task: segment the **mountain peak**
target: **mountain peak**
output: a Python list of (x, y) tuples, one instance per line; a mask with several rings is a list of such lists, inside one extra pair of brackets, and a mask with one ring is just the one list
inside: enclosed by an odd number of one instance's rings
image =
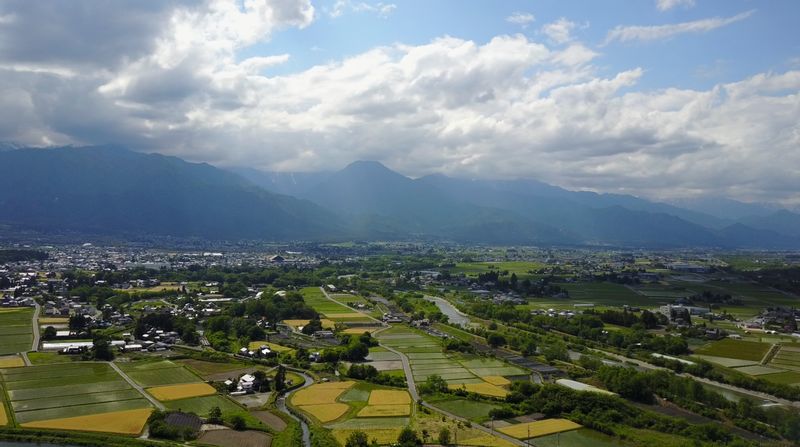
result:
[(387, 167), (378, 161), (368, 160), (359, 160), (351, 163), (344, 168), (343, 171), (351, 171), (355, 170), (364, 171), (392, 171)]

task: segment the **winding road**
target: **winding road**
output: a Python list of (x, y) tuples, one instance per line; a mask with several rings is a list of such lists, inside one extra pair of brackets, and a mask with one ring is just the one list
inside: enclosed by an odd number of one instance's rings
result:
[[(35, 303), (35, 308), (34, 313), (32, 319), (32, 332), (33, 336), (32, 345), (30, 352), (37, 352), (40, 341), (40, 330), (38, 321), (41, 309), (41, 306), (37, 303)], [(25, 366), (33, 366), (28, 356), (28, 352), (22, 352), (21, 355), (24, 362)]]

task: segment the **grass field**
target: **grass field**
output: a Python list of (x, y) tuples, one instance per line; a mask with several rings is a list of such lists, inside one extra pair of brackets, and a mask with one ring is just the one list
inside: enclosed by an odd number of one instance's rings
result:
[(620, 306), (624, 304), (642, 306), (654, 306), (659, 305), (660, 300), (641, 295), (622, 285), (604, 282), (600, 283), (590, 282), (592, 283), (578, 283), (558, 284), (562, 287), (568, 290), (570, 296), (567, 300), (571, 303), (591, 303), (600, 306)]
[(4, 312), (0, 313), (0, 355), (11, 354), (21, 352), (26, 352), (31, 350), (33, 341), (32, 328), (33, 308), (21, 308), (19, 309), (8, 309)]
[(171, 385), (149, 388), (145, 390), (159, 401), (169, 401), (189, 398), (194, 397), (206, 396), (216, 394), (216, 389), (205, 383), (188, 383), (190, 384)]
[(492, 409), (498, 408), (501, 406), (481, 402), (463, 399), (456, 399), (454, 400), (444, 400), (430, 402), (435, 406), (458, 416), (466, 418), (475, 421), (485, 420)]
[(724, 339), (723, 340), (715, 341), (695, 350), (695, 354), (746, 360), (757, 362), (761, 361), (764, 356), (770, 348), (770, 344), (742, 340)]
[(140, 434), (153, 409), (149, 408), (131, 410), (65, 418), (32, 422), (21, 424), (23, 427), (32, 428), (41, 428), (65, 430), (73, 430), (103, 432), (130, 435), (135, 435)]
[(127, 363), (121, 362), (117, 364), (128, 376), (141, 386), (146, 387), (152, 387), (166, 385), (171, 385), (201, 382), (201, 379), (189, 371), (181, 365), (167, 360), (153, 361), (133, 362)]
[(796, 371), (784, 371), (784, 372), (772, 374), (765, 375), (758, 377), (770, 382), (775, 383), (789, 385), (796, 385), (800, 386), (800, 372)]
[(43, 365), (63, 363), (69, 363), (77, 361), (80, 361), (80, 356), (74, 355), (62, 355), (55, 352), (31, 352), (27, 354), (29, 359), (33, 365)]
[(562, 433), (540, 437), (536, 439), (536, 447), (558, 447), (562, 446), (577, 447), (618, 447), (620, 444), (613, 438), (607, 435), (585, 428)]
[(191, 359), (185, 359), (183, 360), (178, 360), (177, 362), (189, 368), (202, 376), (224, 373), (241, 369), (245, 367), (245, 363), (235, 362), (223, 363), (213, 362)]
[(582, 426), (566, 419), (545, 419), (547, 420), (536, 421), (528, 423), (515, 424), (510, 426), (499, 428), (498, 431), (518, 439), (526, 439), (549, 435), (578, 429)]
[(24, 424), (33, 422), (55, 420), (121, 411), (149, 409), (151, 405), (106, 363), (71, 363), (0, 370), (5, 387), (18, 422)]

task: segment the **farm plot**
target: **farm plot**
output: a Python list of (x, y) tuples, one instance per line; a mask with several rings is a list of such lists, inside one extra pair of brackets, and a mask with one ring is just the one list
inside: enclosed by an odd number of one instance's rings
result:
[(333, 421), (344, 415), (350, 408), (347, 404), (337, 402), (337, 398), (356, 383), (348, 380), (347, 382), (333, 382), (316, 384), (298, 391), (292, 395), (291, 400), (292, 404), (324, 423)]
[(406, 390), (374, 390), (370, 392), (367, 406), (358, 412), (358, 417), (377, 417), (408, 416), (410, 413), (411, 398)]
[(272, 441), (272, 436), (262, 432), (250, 430), (246, 431), (222, 430), (211, 430), (203, 433), (198, 439), (199, 443), (222, 447), (260, 447), (269, 446)]
[(224, 418), (227, 422), (234, 416), (240, 416), (244, 418), (248, 427), (255, 428), (261, 428), (266, 427), (261, 421), (246, 410), (230, 400), (220, 395), (210, 395), (212, 396), (197, 397), (164, 402), (164, 405), (170, 410), (195, 413), (199, 416), (204, 417), (208, 416), (212, 408), (219, 407), (222, 412)]
[(32, 325), (33, 309), (29, 308), (23, 308), (19, 309), (11, 309), (0, 313), (0, 355), (31, 351), (33, 339), (32, 330)]
[(499, 428), (498, 431), (518, 439), (526, 439), (544, 436), (578, 429), (582, 426), (566, 419), (547, 419), (545, 420), (537, 421), (526, 423), (516, 424), (505, 427)]
[(769, 344), (750, 341), (729, 339), (718, 340), (695, 350), (695, 354), (744, 360), (756, 362), (760, 362), (770, 348)]
[(477, 401), (462, 399), (455, 399), (453, 400), (444, 400), (430, 402), (436, 407), (461, 417), (475, 421), (480, 421), (486, 419), (489, 413), (492, 409), (500, 408), (500, 405), (495, 405)]
[(150, 408), (143, 408), (124, 411), (120, 411), (48, 420), (25, 423), (21, 424), (24, 428), (39, 428), (104, 432), (131, 435), (137, 435), (141, 432), (152, 411)]
[(622, 285), (611, 283), (592, 283), (568, 283), (558, 285), (567, 289), (570, 295), (569, 302), (586, 303), (591, 303), (600, 306), (620, 306), (624, 304), (642, 306), (651, 306), (659, 303), (658, 299), (653, 299), (649, 297), (641, 295)]
[[(291, 320), (283, 320), (282, 322), (287, 325), (291, 327), (295, 330), (299, 330), (311, 321), (307, 319), (293, 319)], [(335, 322), (325, 318), (321, 318), (321, 322), (323, 329), (333, 329), (335, 326)]]
[(25, 366), (23, 359), (17, 355), (11, 356), (4, 356), (0, 357), (0, 368), (10, 368), (21, 367)]
[(161, 386), (147, 389), (146, 391), (158, 400), (162, 402), (189, 398), (194, 397), (206, 396), (216, 394), (216, 389), (205, 383), (190, 383), (186, 384)]
[(295, 349), (288, 347), (283, 346), (273, 343), (265, 341), (253, 341), (248, 344), (248, 349), (252, 350), (259, 349), (263, 346), (267, 346), (271, 351), (278, 353), (282, 353), (287, 352), (291, 354), (295, 352)]
[(347, 438), (352, 432), (357, 430), (365, 432), (370, 440), (375, 439), (379, 444), (383, 445), (390, 444), (397, 441), (398, 436), (403, 427), (409, 426), (411, 422), (410, 418), (406, 417), (383, 417), (379, 418), (356, 418), (325, 426), (332, 430), (332, 434), (343, 446)]
[(800, 348), (792, 346), (781, 346), (777, 353), (770, 362), (769, 365), (774, 367), (797, 372), (800, 372)]
[(131, 379), (141, 386), (146, 387), (151, 387), (201, 382), (200, 378), (190, 372), (181, 365), (167, 360), (152, 362), (142, 362), (120, 363), (117, 364)]
[(183, 360), (178, 360), (178, 363), (190, 369), (208, 380), (208, 377), (214, 375), (223, 374), (245, 368), (245, 363), (235, 362), (222, 363), (191, 359), (185, 359)]
[(785, 370), (758, 365), (754, 365), (737, 368), (735, 368), (736, 371), (741, 372), (748, 375), (755, 376), (777, 373), (783, 372)]
[[(308, 287), (301, 290), (304, 297), (304, 301), (327, 319), (335, 322), (346, 323), (350, 322), (355, 323), (366, 323), (375, 321), (365, 314), (358, 312), (351, 308), (327, 298), (319, 288), (315, 287)], [(348, 300), (354, 300), (355, 296), (347, 295)]]
[(486, 396), (502, 398), (508, 395), (508, 390), (500, 386), (483, 381), (476, 383), (470, 383), (456, 384), (452, 383), (447, 386), (451, 389), (465, 389), (466, 391)]
[[(94, 431), (133, 434), (132, 430), (140, 430), (151, 411), (150, 404), (106, 363), (75, 363), (67, 364), (47, 365), (0, 370), (17, 422), (27, 427), (75, 429)], [(109, 414), (132, 411), (130, 420), (122, 424)]]

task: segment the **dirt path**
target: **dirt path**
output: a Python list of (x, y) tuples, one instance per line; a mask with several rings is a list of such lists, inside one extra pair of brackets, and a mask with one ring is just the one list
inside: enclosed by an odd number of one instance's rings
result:
[(109, 362), (109, 364), (124, 380), (141, 394), (157, 408), (162, 411), (166, 411), (166, 407), (160, 402), (151, 396), (140, 386), (136, 383), (126, 374), (113, 362)]

